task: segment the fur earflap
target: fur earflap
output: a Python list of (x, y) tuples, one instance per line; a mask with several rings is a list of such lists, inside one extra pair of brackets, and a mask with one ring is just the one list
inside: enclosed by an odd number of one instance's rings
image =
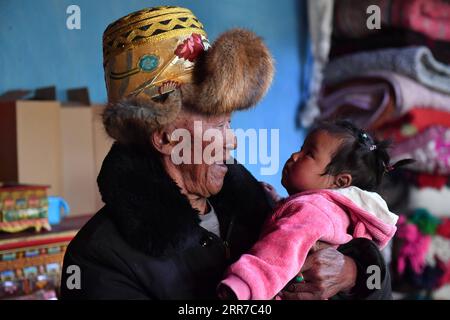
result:
[(157, 98), (150, 98), (144, 95), (141, 95), (108, 105), (102, 115), (104, 127), (109, 136), (121, 143), (126, 144), (147, 144), (151, 133), (152, 132), (175, 120), (181, 108), (182, 103), (179, 90), (175, 90), (169, 94), (166, 94)]
[(183, 90), (183, 102), (188, 103), (200, 112), (208, 114), (221, 114), (249, 108), (257, 104), (267, 91), (273, 78), (274, 69), (272, 56), (263, 41), (255, 33), (242, 29), (234, 29), (224, 33), (215, 41), (210, 49), (202, 54), (196, 62), (194, 69), (194, 90)]

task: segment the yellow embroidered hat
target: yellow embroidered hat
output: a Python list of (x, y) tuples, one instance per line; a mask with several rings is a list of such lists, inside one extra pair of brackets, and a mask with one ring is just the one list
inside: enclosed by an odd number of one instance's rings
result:
[(202, 24), (189, 9), (165, 6), (145, 9), (130, 14), (109, 25), (103, 35), (104, 66), (108, 100), (108, 105), (103, 114), (103, 123), (108, 134), (118, 141), (129, 143), (134, 139), (128, 133), (132, 131), (145, 137), (151, 132), (175, 120), (181, 109), (185, 107), (202, 114), (223, 114), (246, 109), (256, 105), (267, 91), (271, 83), (274, 70), (272, 56), (262, 40), (253, 32), (242, 29), (234, 29), (224, 32), (210, 45)]
[(144, 92), (146, 96), (153, 97), (172, 91), (184, 83), (191, 82), (192, 72), (195, 60), (200, 53), (210, 47), (202, 24), (189, 9), (167, 6), (161, 6), (138, 11), (121, 18), (108, 26), (103, 35), (103, 47), (105, 78), (109, 102), (115, 102), (125, 97), (136, 96)]

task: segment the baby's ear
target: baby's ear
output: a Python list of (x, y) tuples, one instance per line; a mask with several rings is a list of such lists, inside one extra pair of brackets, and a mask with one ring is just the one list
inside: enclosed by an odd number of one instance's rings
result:
[(338, 175), (334, 177), (334, 186), (337, 188), (343, 188), (348, 187), (351, 185), (352, 181), (352, 176), (348, 173), (341, 173), (343, 174), (338, 174)]

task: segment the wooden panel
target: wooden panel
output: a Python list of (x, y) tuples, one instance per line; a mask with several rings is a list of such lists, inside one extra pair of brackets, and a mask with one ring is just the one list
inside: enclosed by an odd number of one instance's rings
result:
[(16, 118), (16, 111), (15, 102), (1, 102), (0, 105), (0, 181), (9, 181), (14, 182), (18, 181), (17, 154)]

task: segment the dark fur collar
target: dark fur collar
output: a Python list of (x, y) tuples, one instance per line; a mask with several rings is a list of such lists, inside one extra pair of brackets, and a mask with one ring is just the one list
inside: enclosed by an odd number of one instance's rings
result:
[[(177, 251), (187, 245), (188, 240), (194, 240), (193, 235), (201, 236), (202, 230), (199, 226), (198, 212), (192, 208), (186, 197), (182, 195), (180, 189), (166, 173), (156, 152), (149, 148), (145, 150), (137, 147), (126, 146), (115, 143), (103, 162), (102, 168), (97, 180), (101, 194), (107, 210), (120, 233), (127, 243), (135, 248), (153, 256), (168, 255), (173, 250)], [(272, 204), (268, 202), (264, 190), (256, 179), (241, 165), (234, 160), (234, 164), (229, 164), (222, 189), (219, 193), (209, 199), (213, 205), (219, 219), (221, 235), (226, 238), (229, 233), (229, 227), (232, 216), (237, 217), (239, 228), (235, 222), (233, 234), (239, 238), (246, 237), (255, 241), (266, 215), (271, 211)], [(252, 229), (256, 234), (246, 234)], [(244, 232), (242, 226), (247, 226)]]
[(179, 188), (167, 174), (155, 152), (151, 150), (143, 150), (139, 148), (120, 145), (115, 143), (103, 162), (102, 168), (97, 180), (101, 195), (116, 226), (121, 234), (128, 243), (137, 249), (153, 255), (162, 255), (182, 244), (186, 238), (198, 225), (198, 213), (190, 205), (186, 197), (182, 195)]

